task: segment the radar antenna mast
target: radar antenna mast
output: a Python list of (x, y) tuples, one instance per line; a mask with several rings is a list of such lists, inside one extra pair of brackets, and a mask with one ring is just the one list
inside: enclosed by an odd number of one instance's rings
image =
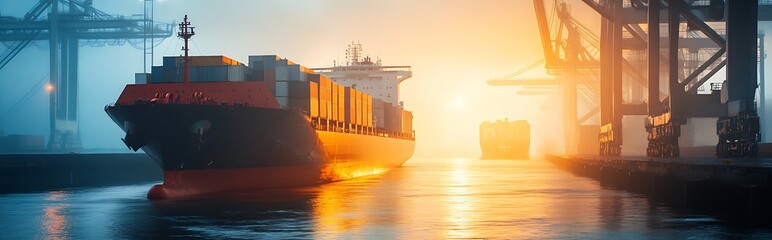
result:
[(190, 65), (189, 60), (189, 41), (195, 33), (194, 31), (194, 27), (190, 26), (192, 24), (188, 21), (188, 17), (186, 14), (183, 22), (179, 23), (179, 31), (177, 35), (180, 38), (184, 39), (184, 46), (182, 49), (184, 52), (184, 83), (189, 83), (189, 69)]

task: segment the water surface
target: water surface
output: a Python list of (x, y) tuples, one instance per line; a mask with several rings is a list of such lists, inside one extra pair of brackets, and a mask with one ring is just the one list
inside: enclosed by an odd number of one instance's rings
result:
[(604, 188), (597, 181), (575, 176), (541, 160), (424, 159), (414, 157), (402, 167), (380, 175), (303, 188), (267, 190), (162, 201), (147, 201), (145, 193), (154, 183), (98, 188), (87, 188), (48, 192), (0, 195), (0, 239), (85, 239), (176, 237), (180, 238), (281, 239), (349, 239), (353, 238), (380, 239), (555, 238), (600, 238), (609, 239), (632, 238), (705, 238), (772, 237), (772, 232), (763, 228), (741, 227), (713, 216), (696, 214), (660, 203), (652, 203), (647, 197), (629, 192)]

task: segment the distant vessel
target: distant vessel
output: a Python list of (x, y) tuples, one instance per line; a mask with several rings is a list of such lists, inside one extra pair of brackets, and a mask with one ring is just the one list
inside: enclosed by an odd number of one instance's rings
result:
[[(398, 99), (395, 93), (392, 101), (382, 101), (368, 93), (375, 90), (368, 88), (376, 78), (386, 79), (379, 86), (397, 90), (399, 81), (395, 81), (393, 68), (365, 61), (357, 56), (350, 59), (346, 66), (337, 66), (323, 70), (329, 77), (275, 55), (249, 56), (249, 66), (223, 56), (207, 56), (187, 57), (187, 50), (184, 57), (164, 57), (163, 66), (152, 67), (152, 74), (137, 74), (137, 84), (127, 85), (114, 105), (105, 107), (107, 114), (127, 133), (123, 140), (127, 146), (135, 151), (141, 148), (161, 165), (164, 171), (164, 182), (151, 188), (147, 198), (156, 199), (206, 193), (315, 184), (379, 173), (401, 165), (412, 156), (415, 144), (412, 126), (412, 113), (404, 110), (401, 104), (393, 105)], [(401, 67), (402, 76), (410, 76), (410, 67)], [(355, 77), (339, 74), (340, 71), (355, 72)], [(181, 25), (181, 36), (186, 36), (186, 26)]]
[(483, 159), (510, 159), (514, 158), (521, 159), (525, 159), (529, 158), (530, 139), (530, 126), (526, 120), (509, 121), (506, 117), (503, 121), (499, 120), (492, 123), (487, 121), (480, 124), (480, 143)]

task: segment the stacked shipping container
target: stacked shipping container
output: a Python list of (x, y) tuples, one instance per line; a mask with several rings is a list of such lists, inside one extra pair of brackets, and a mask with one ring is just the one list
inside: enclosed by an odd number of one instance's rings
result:
[[(254, 81), (251, 69), (245, 65), (237, 61), (224, 56), (195, 56), (189, 58), (190, 62), (189, 76), (190, 82), (221, 82), (244, 81)], [(151, 83), (176, 83), (183, 82), (184, 74), (184, 62), (182, 57), (164, 57), (162, 66), (155, 66), (151, 68)]]
[(345, 111), (344, 116), (344, 122), (351, 124), (356, 124), (357, 119), (356, 108), (357, 90), (349, 87), (344, 87), (344, 107)]
[[(237, 61), (223, 56), (198, 56), (190, 58), (190, 76), (191, 82), (232, 81), (264, 81), (271, 90), (282, 108), (298, 110), (326, 125), (333, 125), (360, 132), (410, 135), (412, 131), (412, 113), (404, 110), (399, 106), (392, 105), (353, 88), (340, 85), (324, 75), (316, 74), (311, 70), (275, 55), (249, 56), (249, 67)], [(181, 57), (165, 57), (163, 66), (153, 67), (150, 77), (150, 83), (182, 82), (182, 76), (181, 71), (184, 67)]]
[(309, 116), (313, 118), (319, 117), (319, 85), (314, 82), (301, 82), (297, 81), (295, 82), (289, 82), (288, 101), (288, 109), (294, 109), (299, 110), (305, 113)]

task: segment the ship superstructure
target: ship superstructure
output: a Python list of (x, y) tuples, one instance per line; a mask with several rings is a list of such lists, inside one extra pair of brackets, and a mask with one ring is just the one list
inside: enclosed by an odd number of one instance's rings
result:
[(404, 110), (404, 104), (400, 101), (399, 92), (400, 83), (412, 76), (412, 70), (410, 66), (383, 66), (379, 58), (374, 63), (371, 57), (364, 55), (362, 48), (362, 44), (352, 42), (348, 47), (346, 54), (347, 57), (345, 65), (338, 65), (336, 61), (333, 67), (325, 68), (313, 68), (312, 71), (319, 73), (329, 78), (337, 84), (355, 89), (373, 97), (372, 110), (373, 125), (377, 128), (391, 129), (396, 128), (401, 128), (401, 131), (410, 131), (412, 128), (412, 113)]
[(410, 66), (383, 66), (379, 58), (373, 63), (371, 57), (364, 55), (362, 49), (362, 44), (358, 43), (352, 43), (348, 46), (347, 55), (347, 59), (345, 65), (338, 65), (328, 68), (314, 68), (313, 71), (324, 75), (330, 78), (338, 84), (348, 87), (353, 87), (378, 99), (394, 105), (400, 105), (399, 90), (399, 84), (412, 76), (412, 71)]

